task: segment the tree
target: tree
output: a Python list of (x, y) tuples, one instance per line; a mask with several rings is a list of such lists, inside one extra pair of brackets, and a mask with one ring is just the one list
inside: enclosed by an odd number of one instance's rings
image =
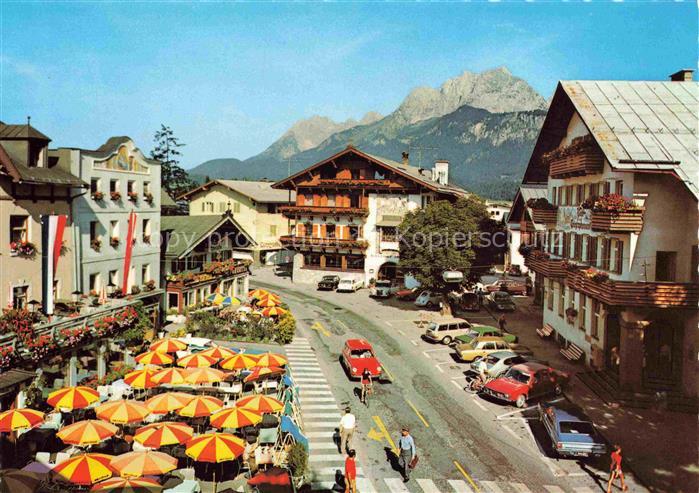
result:
[(454, 284), (443, 281), (443, 272), (450, 270), (460, 271), (472, 279), (489, 269), (494, 263), (496, 249), (506, 247), (506, 235), (491, 236), (498, 231), (497, 223), (489, 218), (485, 204), (480, 198), (472, 196), (465, 198), (460, 198), (454, 203), (447, 201), (436, 201), (424, 208), (413, 211), (407, 214), (400, 226), (400, 266), (404, 272), (411, 275), (425, 288), (443, 295), (443, 308), (448, 311), (447, 293), (454, 288)]
[(195, 182), (191, 179), (185, 170), (179, 166), (179, 161), (178, 157), (182, 155), (178, 149), (186, 144), (180, 142), (170, 127), (161, 124), (160, 130), (156, 131), (154, 138), (155, 146), (150, 154), (151, 158), (161, 162), (161, 181), (162, 185), (170, 195), (176, 198), (196, 186)]

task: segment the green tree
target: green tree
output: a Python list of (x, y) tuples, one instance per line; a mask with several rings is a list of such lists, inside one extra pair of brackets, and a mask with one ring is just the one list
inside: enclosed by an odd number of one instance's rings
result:
[(161, 162), (161, 184), (174, 199), (196, 186), (196, 184), (179, 164), (180, 148), (186, 145), (179, 141), (170, 127), (161, 124), (160, 130), (156, 131), (154, 137), (155, 147), (151, 150), (150, 157)]
[(497, 223), (489, 218), (484, 201), (477, 197), (471, 196), (452, 203), (448, 201), (436, 201), (424, 208), (416, 210), (407, 214), (400, 226), (400, 265), (406, 274), (411, 274), (424, 288), (443, 294), (444, 309), (450, 309), (445, 297), (454, 285), (445, 282), (442, 276), (443, 272), (449, 270), (461, 271), (466, 276), (473, 278), (488, 270), (494, 263), (496, 248), (494, 242), (501, 248), (506, 245), (506, 236), (496, 237), (491, 236), (498, 231)]

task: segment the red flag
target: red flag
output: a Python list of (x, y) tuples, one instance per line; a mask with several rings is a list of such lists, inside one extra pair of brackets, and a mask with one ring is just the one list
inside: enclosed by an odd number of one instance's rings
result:
[(67, 215), (58, 215), (57, 219), (55, 235), (55, 240), (53, 252), (53, 272), (55, 277), (57, 270), (57, 266), (62, 246), (64, 232), (67, 221)]
[(133, 245), (136, 223), (136, 216), (135, 212), (131, 211), (129, 218), (128, 228), (127, 232), (125, 257), (124, 262), (124, 272), (122, 293), (127, 294), (128, 283)]

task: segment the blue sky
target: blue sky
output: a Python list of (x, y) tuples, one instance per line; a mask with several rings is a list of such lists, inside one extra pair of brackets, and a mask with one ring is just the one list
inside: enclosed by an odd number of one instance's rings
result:
[(661, 79), (680, 68), (697, 66), (697, 8), (695, 2), (635, 3), (369, 3), (247, 3), (14, 2), (4, 0), (0, 2), (0, 121), (22, 123), (30, 114), (34, 125), (53, 139), (53, 145), (95, 148), (112, 135), (130, 135), (146, 152), (151, 148), (152, 135), (162, 122), (170, 125), (185, 143), (183, 165), (188, 168), (213, 157), (247, 157), (262, 151), (298, 119), (321, 113), (339, 121), (374, 110), (386, 114), (395, 109), (412, 88), (422, 85), (436, 86), (465, 70), (478, 71), (504, 65), (549, 99), (558, 79)]

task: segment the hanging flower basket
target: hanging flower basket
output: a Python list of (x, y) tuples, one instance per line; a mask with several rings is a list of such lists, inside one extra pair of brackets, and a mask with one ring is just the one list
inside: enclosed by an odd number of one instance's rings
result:
[(26, 241), (20, 242), (14, 242), (10, 243), (10, 251), (12, 256), (25, 257), (33, 257), (36, 253), (36, 248), (34, 244), (30, 242)]

